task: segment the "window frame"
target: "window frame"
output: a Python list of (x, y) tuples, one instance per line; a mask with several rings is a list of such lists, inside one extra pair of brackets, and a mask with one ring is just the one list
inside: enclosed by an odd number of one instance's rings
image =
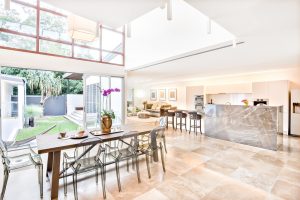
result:
[[(93, 47), (86, 45), (80, 44), (76, 44), (73, 38), (71, 42), (62, 40), (58, 40), (45, 37), (40, 35), (40, 11), (46, 12), (55, 15), (63, 17), (67, 17), (67, 15), (50, 9), (44, 8), (40, 6), (40, 0), (35, 0), (37, 1), (36, 5), (17, 0), (11, 0), (12, 2), (28, 7), (36, 9), (36, 34), (30, 34), (3, 28), (0, 28), (0, 32), (32, 38), (36, 39), (36, 46), (35, 51), (17, 48), (12, 47), (0, 46), (0, 49), (4, 49), (24, 52), (52, 56), (65, 58), (69, 58), (79, 60), (92, 62), (108, 64), (121, 66), (125, 66), (125, 28), (123, 25), (123, 31), (119, 31), (109, 27), (101, 25), (99, 25), (99, 48)], [(122, 52), (111, 51), (102, 49), (102, 30), (104, 29), (109, 30), (118, 33), (122, 35), (122, 44), (123, 48)], [(66, 56), (50, 53), (40, 52), (40, 40), (49, 41), (71, 46), (71, 56)], [(99, 51), (99, 60), (93, 60), (82, 58), (78, 58), (74, 56), (74, 46)], [(121, 55), (123, 59), (122, 64), (118, 64), (104, 61), (102, 59), (102, 51), (106, 52)]]

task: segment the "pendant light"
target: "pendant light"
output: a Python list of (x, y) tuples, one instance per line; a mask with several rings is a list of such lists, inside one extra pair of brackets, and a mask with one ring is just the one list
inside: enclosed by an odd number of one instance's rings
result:
[(98, 35), (99, 31), (99, 24), (91, 20), (72, 14), (68, 16), (68, 33), (72, 39), (88, 42), (91, 42), (95, 40)]

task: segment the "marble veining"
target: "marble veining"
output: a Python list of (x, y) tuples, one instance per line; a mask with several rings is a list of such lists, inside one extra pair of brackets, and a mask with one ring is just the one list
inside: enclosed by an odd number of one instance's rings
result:
[(247, 106), (249, 107), (234, 105), (207, 105), (205, 109), (205, 135), (216, 138), (235, 142), (263, 148), (273, 150), (277, 150), (277, 135), (281, 126), (282, 122), (280, 121), (282, 113), (282, 107), (260, 106)]

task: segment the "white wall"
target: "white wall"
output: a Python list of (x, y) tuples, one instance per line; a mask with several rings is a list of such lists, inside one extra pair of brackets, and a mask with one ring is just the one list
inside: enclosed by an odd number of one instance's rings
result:
[[(23, 128), (24, 116), (24, 108), (25, 100), (24, 87), (23, 82), (20, 83), (16, 82), (1, 80), (1, 109), (2, 107), (1, 114), (1, 132), (2, 140), (7, 141), (12, 141), (15, 137), (18, 132), (18, 130)], [(17, 86), (18, 88), (18, 116), (16, 117), (12, 117), (10, 116), (12, 108), (11, 100), (11, 96), (13, 93), (13, 86)]]
[(83, 95), (79, 94), (68, 94), (67, 97), (67, 115), (69, 115), (73, 112), (75, 111), (75, 107), (82, 107), (84, 106), (83, 101)]
[(115, 65), (105, 64), (87, 61), (83, 61), (69, 58), (64, 58), (60, 57), (43, 55), (39, 54), (22, 52), (9, 50), (0, 49), (0, 66), (8, 66), (15, 67), (36, 69), (56, 71), (69, 72), (83, 73), (92, 74), (98, 74), (118, 76), (124, 76), (124, 67)]
[[(162, 102), (175, 106), (180, 109), (186, 109), (186, 87), (182, 86), (173, 86), (173, 87), (166, 85), (161, 85), (159, 86), (147, 88), (135, 88), (134, 93), (134, 98), (135, 98), (134, 102), (135, 106), (140, 107), (138, 108), (143, 108), (143, 101), (154, 102)], [(151, 101), (150, 98), (150, 90), (151, 90), (153, 89), (157, 90), (157, 96), (158, 98), (158, 90), (161, 89), (165, 89), (166, 91), (166, 99), (165, 101), (161, 101), (157, 98), (157, 100), (155, 101)], [(173, 89), (176, 88), (177, 90), (177, 100), (175, 101), (170, 101), (168, 98), (168, 91), (169, 89)]]

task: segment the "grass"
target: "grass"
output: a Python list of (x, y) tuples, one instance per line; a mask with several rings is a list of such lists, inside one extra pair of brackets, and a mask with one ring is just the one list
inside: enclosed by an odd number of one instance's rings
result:
[(16, 138), (17, 141), (23, 140), (39, 134), (45, 131), (54, 125), (57, 125), (53, 129), (48, 132), (48, 134), (55, 134), (60, 132), (61, 131), (72, 131), (77, 130), (79, 126), (62, 116), (47, 116), (49, 117), (44, 117), (35, 120), (35, 127), (25, 128), (21, 129), (18, 134)]

